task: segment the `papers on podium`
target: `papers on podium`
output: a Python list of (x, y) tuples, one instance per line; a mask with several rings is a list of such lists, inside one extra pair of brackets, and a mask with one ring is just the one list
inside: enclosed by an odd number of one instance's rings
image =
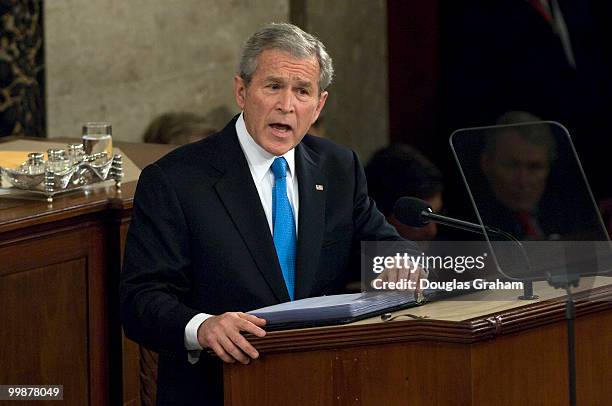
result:
[(410, 291), (386, 291), (384, 292), (371, 292), (314, 297), (288, 302), (253, 310), (248, 313), (267, 320), (266, 329), (270, 330), (311, 327), (335, 324), (342, 324), (415, 305), (414, 293)]

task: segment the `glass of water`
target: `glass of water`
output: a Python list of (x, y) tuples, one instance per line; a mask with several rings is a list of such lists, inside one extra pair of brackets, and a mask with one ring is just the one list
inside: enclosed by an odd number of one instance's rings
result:
[(108, 159), (112, 158), (112, 127), (110, 123), (106, 122), (88, 122), (83, 125), (82, 130), (82, 141), (84, 148), (85, 155), (92, 155), (100, 153), (106, 153), (107, 160)]

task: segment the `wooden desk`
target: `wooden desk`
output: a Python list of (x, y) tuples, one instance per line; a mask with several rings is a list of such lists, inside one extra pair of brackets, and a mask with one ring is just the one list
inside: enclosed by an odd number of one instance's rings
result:
[[(567, 343), (563, 300), (548, 299), (532, 303), (514, 300), (515, 294), (511, 293), (505, 300), (469, 301), (443, 301), (400, 312), (428, 318), (417, 320), (400, 317), (390, 322), (382, 322), (379, 317), (344, 326), (287, 331), (270, 333), (264, 338), (250, 337), (251, 341), (260, 352), (260, 358), (247, 366), (232, 364), (224, 365), (225, 405), (386, 405), (568, 405)], [(598, 281), (591, 294), (581, 293), (577, 295), (576, 347), (577, 351), (577, 392), (579, 405), (612, 405), (612, 284), (612, 277)], [(561, 295), (537, 283), (535, 291), (546, 299)]]
[[(118, 316), (118, 280), (125, 237), (130, 219), (136, 182), (124, 183), (120, 193), (113, 187), (93, 190), (91, 194), (76, 193), (57, 197), (51, 205), (41, 201), (0, 198), (0, 348), (1, 353), (0, 384), (63, 384), (65, 404), (78, 405), (139, 404), (138, 365), (137, 348), (122, 337)], [(173, 147), (167, 146), (124, 143), (118, 142), (117, 146), (140, 167), (155, 160)]]

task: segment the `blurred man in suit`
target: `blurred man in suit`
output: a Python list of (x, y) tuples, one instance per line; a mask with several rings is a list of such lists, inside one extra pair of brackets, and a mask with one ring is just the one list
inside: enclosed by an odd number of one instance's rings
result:
[[(446, 141), (450, 133), (459, 128), (490, 125), (505, 111), (526, 111), (548, 120), (556, 121), (567, 127), (572, 137), (597, 200), (612, 196), (612, 184), (600, 165), (608, 158), (608, 150), (599, 146), (612, 130), (609, 119), (612, 84), (610, 77), (610, 36), (601, 35), (609, 30), (610, 7), (607, 2), (588, 0), (579, 1), (565, 0), (496, 0), (458, 0), (441, 4), (440, 61), (440, 130), (434, 146)], [(456, 173), (450, 152), (443, 159), (444, 150), (432, 148), (432, 152), (441, 154), (432, 157), (446, 174)], [(447, 183), (454, 195), (456, 186), (462, 192), (462, 182), (458, 177)], [(448, 199), (448, 205), (462, 205)]]
[[(504, 114), (495, 122), (502, 127), (492, 128), (485, 139), (484, 149), (480, 157), (480, 166), (490, 190), (482, 196), (490, 196), (485, 199), (479, 199), (482, 204), (481, 213), (486, 224), (496, 226), (512, 234), (517, 238), (534, 240), (547, 239), (550, 234), (558, 234), (561, 226), (558, 218), (551, 218), (558, 210), (551, 209), (557, 206), (549, 199), (542, 201), (547, 188), (552, 164), (556, 157), (556, 144), (548, 123), (539, 123), (541, 119), (527, 112), (512, 111)], [(543, 203), (546, 207), (542, 208)]]
[(443, 204), (442, 196), (443, 188), (442, 175), (438, 168), (426, 157), (419, 151), (407, 145), (401, 144), (392, 144), (375, 152), (365, 168), (366, 177), (370, 196), (374, 199), (379, 209), (385, 216), (390, 224), (394, 226), (403, 238), (417, 242), (422, 249), (427, 249), (429, 242), (437, 236), (437, 225), (432, 222), (420, 228), (409, 226), (401, 223), (393, 214), (394, 205), (398, 199), (405, 196), (416, 197), (427, 202), (435, 213), (441, 212)]
[[(242, 312), (294, 299), (338, 293), (345, 284), (362, 240), (401, 240), (368, 196), (364, 173), (355, 153), (322, 138), (305, 135), (325, 105), (333, 73), (331, 59), (318, 39), (290, 24), (271, 24), (257, 32), (245, 43), (240, 63), (240, 72), (234, 79), (234, 96), (242, 111), (222, 131), (203, 140), (177, 149), (142, 171), (135, 197), (133, 217), (128, 235), (121, 284), (121, 315), (127, 336), (160, 353), (158, 380), (158, 404), (222, 404), (221, 361), (248, 363), (259, 355), (256, 349), (243, 337), (242, 331), (263, 337), (266, 321)], [(217, 356), (209, 356), (203, 349), (212, 350)]]

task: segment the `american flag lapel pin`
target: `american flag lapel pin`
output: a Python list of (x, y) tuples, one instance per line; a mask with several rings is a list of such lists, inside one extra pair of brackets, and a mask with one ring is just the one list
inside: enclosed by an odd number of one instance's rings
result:
[(323, 191), (324, 190), (324, 186), (321, 184), (315, 184), (315, 190), (319, 191)]

